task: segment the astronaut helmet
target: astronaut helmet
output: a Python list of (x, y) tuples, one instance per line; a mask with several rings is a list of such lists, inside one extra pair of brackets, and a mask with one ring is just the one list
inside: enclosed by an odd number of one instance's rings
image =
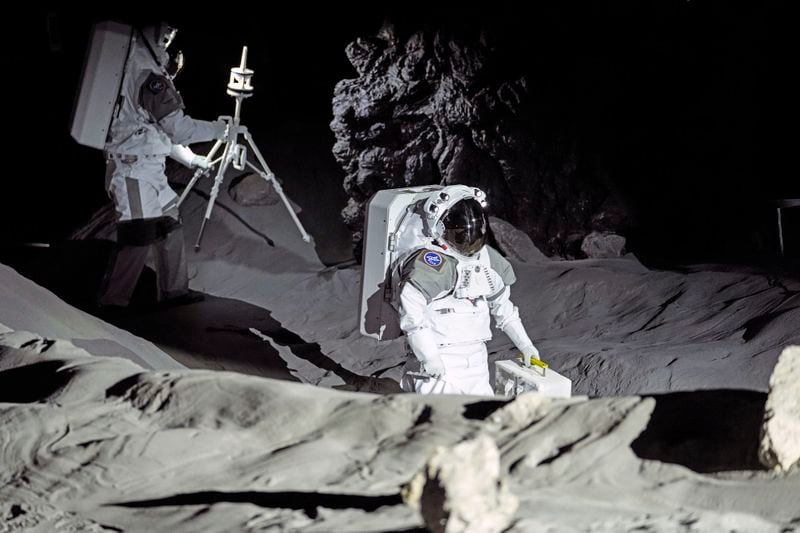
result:
[(178, 29), (165, 21), (147, 24), (140, 26), (142, 35), (146, 38), (150, 46), (157, 47), (166, 51), (175, 39)]
[(163, 67), (170, 78), (174, 79), (184, 66), (185, 60), (182, 51), (172, 52), (167, 50), (175, 40), (178, 29), (165, 21), (161, 21), (156, 23), (144, 25), (141, 29), (142, 35), (151, 49), (158, 63)]
[(485, 193), (478, 188), (461, 185), (453, 185), (444, 188), (432, 194), (426, 202), (424, 207), (431, 235), (435, 241), (443, 241), (444, 247), (452, 248), (456, 252), (467, 257), (473, 256), (483, 248), (488, 238), (488, 225), (485, 212), (486, 202)]
[(442, 223), (444, 227), (442, 234), (442, 240), (462, 255), (469, 257), (474, 255), (481, 250), (486, 243), (488, 226), (483, 208), (479, 202), (473, 198), (465, 198), (453, 205), (442, 218)]

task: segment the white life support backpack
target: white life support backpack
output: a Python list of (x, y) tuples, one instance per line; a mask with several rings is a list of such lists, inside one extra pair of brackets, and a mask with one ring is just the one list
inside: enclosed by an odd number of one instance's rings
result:
[(71, 136), (80, 144), (102, 150), (105, 145), (119, 97), (128, 59), (136, 39), (134, 28), (128, 25), (111, 21), (103, 21), (93, 27), (91, 39), (85, 58), (79, 87), (71, 120)]

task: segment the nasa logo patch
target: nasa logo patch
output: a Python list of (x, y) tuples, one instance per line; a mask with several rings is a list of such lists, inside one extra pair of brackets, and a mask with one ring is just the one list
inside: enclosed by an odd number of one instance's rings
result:
[(442, 259), (441, 255), (435, 252), (427, 252), (424, 256), (424, 262), (430, 266), (437, 268), (442, 265)]
[(148, 86), (149, 90), (154, 93), (157, 94), (163, 91), (166, 87), (164, 80), (159, 78), (154, 78), (150, 80)]

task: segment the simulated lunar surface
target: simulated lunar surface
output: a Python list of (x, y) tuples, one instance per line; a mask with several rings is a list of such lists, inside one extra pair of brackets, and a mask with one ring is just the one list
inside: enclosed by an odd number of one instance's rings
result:
[[(554, 261), (519, 243), (520, 235), (500, 221), (493, 221), (498, 247), (518, 243), (506, 252), (518, 275), (511, 295), (545, 361), (573, 381), (573, 399), (552, 400), (533, 393), (515, 399), (401, 394), (397, 384), (405, 357), (402, 339), (381, 343), (359, 335), (357, 314), (360, 272), (356, 265), (323, 266), (312, 245), (304, 244), (283, 205), (240, 206), (224, 191), (198, 253), (190, 252), (191, 287), (207, 295), (203, 302), (169, 309), (137, 310), (104, 321), (79, 310), (5, 265), (0, 271), (0, 532), (31, 531), (790, 531), (800, 529), (800, 472), (796, 466), (798, 411), (791, 388), (800, 339), (800, 283), (744, 268), (699, 265), (678, 272), (649, 270), (634, 258)], [(194, 194), (184, 207), (187, 242), (194, 240), (206, 201)], [(515, 357), (510, 341), (499, 332), (488, 346), (493, 360)], [(759, 455), (781, 461), (763, 467)], [(101, 231), (87, 231), (84, 237), (102, 237)]]

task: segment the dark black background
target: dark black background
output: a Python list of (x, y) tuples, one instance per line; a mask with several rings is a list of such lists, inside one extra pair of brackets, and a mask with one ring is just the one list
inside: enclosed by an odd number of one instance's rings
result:
[(319, 217), (334, 217), (346, 200), (340, 186), (343, 175), (332, 158), (331, 99), (336, 81), (356, 75), (343, 53), (347, 43), (359, 36), (374, 35), (387, 16), (403, 31), (420, 27), (486, 25), (495, 37), (505, 67), (528, 75), (532, 94), (546, 112), (542, 119), (560, 124), (596, 157), (611, 186), (635, 213), (636, 224), (628, 238), (633, 246), (651, 257), (674, 261), (758, 261), (776, 251), (774, 198), (800, 197), (800, 177), (795, 169), (792, 112), (796, 86), (790, 84), (797, 66), (788, 9), (780, 2), (738, 2), (685, 1), (555, 2), (530, 4), (528, 16), (509, 3), (489, 3), (472, 8), (407, 4), (395, 6), (358, 5), (318, 8), (310, 4), (243, 7), (244, 17), (229, 11), (233, 4), (202, 11), (195, 7), (153, 6), (153, 13), (117, 8), (84, 9), (25, 7), (14, 16), (6, 12), (2, 60), (5, 145), (0, 192), (0, 235), (3, 244), (63, 239), (105, 202), (102, 158), (98, 151), (77, 145), (69, 135), (70, 117), (91, 24), (105, 18), (140, 23), (164, 17), (181, 29), (175, 45), (186, 53), (188, 65), (177, 81), (191, 116), (208, 119), (232, 112), (232, 99), (225, 94), (229, 71), (238, 61), (242, 45), (248, 45), (256, 95), (245, 103), (244, 119), (278, 174), (287, 176), (298, 170), (314, 176), (285, 184), (288, 193), (300, 206), (319, 210)]

